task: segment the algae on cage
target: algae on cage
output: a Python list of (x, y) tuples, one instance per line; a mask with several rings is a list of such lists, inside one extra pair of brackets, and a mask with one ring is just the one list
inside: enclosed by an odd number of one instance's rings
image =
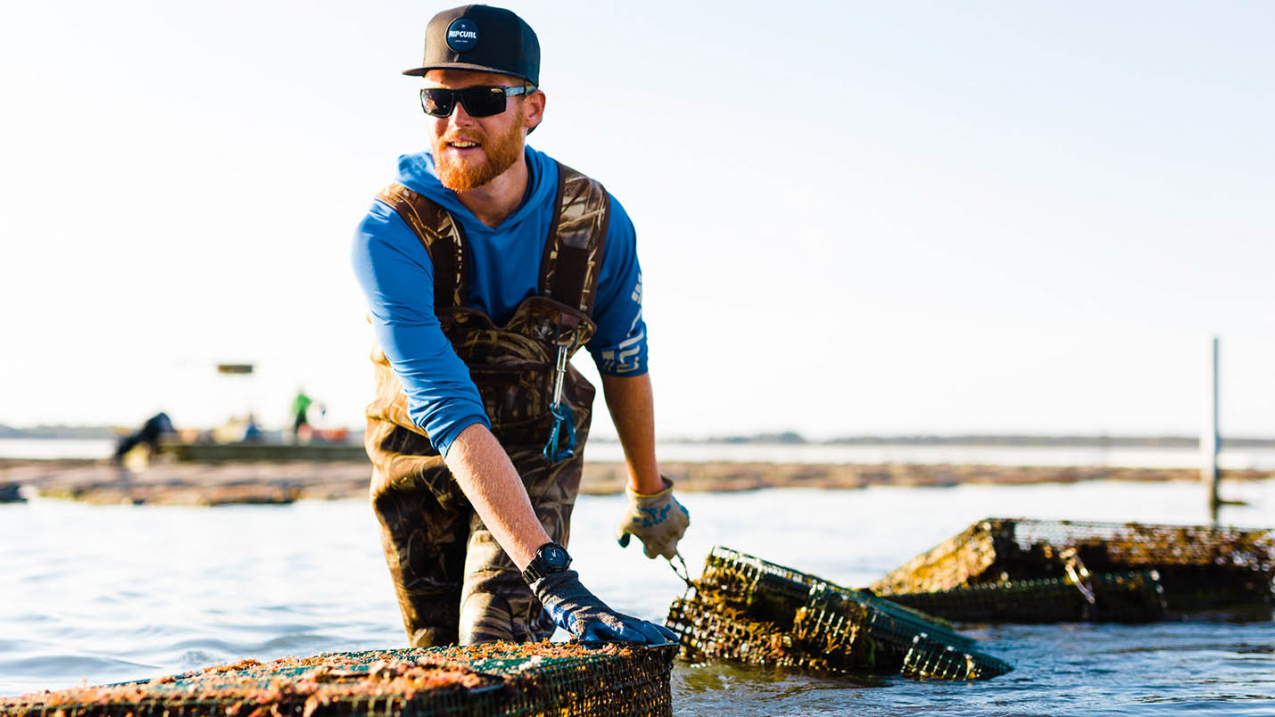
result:
[(990, 518), (979, 522), (908, 562), (872, 585), (873, 590), (885, 596), (907, 595), (910, 605), (915, 595), (984, 585), (1037, 580), (1066, 580), (1083, 587), (1075, 574), (1085, 570), (1092, 576), (1155, 570), (1162, 588), (1167, 615), (1209, 610), (1270, 610), (1272, 603), (1272, 577), (1275, 573), (1275, 531), (1202, 526), (1179, 526)]
[(1070, 578), (1054, 578), (1008, 581), (933, 592), (891, 594), (889, 600), (952, 620), (967, 622), (1010, 622), (1015, 623), (1102, 622), (1144, 623), (1163, 620), (1167, 611), (1157, 571), (1094, 574), (1079, 585)]
[(671, 715), (670, 673), (675, 646), (653, 648), (613, 645), (591, 650), (577, 644), (544, 642), (529, 644), (496, 643), (480, 645), (326, 654), (308, 658), (286, 658), (263, 664), (252, 660), (164, 678), (100, 687), (85, 687), (0, 700), (0, 715), (18, 717), (58, 714), (63, 717), (303, 717), (383, 715), (414, 717), (463, 715), (473, 717), (555, 714), (565, 717), (609, 717), (613, 715)]
[(1006, 663), (970, 649), (974, 642), (918, 611), (720, 546), (710, 552), (702, 576), (682, 599), (673, 602), (666, 624), (681, 636), (683, 656), (689, 659), (720, 658), (759, 664), (830, 671), (845, 674), (906, 674), (911, 677), (966, 680), (991, 678), (1011, 670)]

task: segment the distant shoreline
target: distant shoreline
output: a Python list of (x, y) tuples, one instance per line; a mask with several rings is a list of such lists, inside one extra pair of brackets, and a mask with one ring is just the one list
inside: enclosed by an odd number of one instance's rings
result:
[[(0, 488), (24, 486), (46, 497), (72, 499), (99, 504), (169, 504), (186, 505), (275, 504), (305, 499), (367, 499), (370, 466), (366, 461), (323, 461), (203, 463), (159, 462), (133, 475), (122, 471), (101, 460), (28, 460), (0, 459)], [(713, 461), (709, 462), (661, 462), (661, 468), (683, 492), (734, 492), (776, 488), (857, 489), (875, 486), (918, 487), (947, 487), (965, 484), (1010, 485), (1059, 484), (1101, 480), (1151, 482), (1200, 480), (1198, 468), (1132, 468), (1101, 466), (1033, 466), (918, 464), (811, 464)], [(627, 479), (625, 465), (618, 462), (586, 462), (581, 494), (606, 495), (622, 493)], [(1223, 482), (1275, 479), (1275, 470), (1223, 470)]]
[[(721, 444), (733, 445), (830, 446), (931, 446), (976, 447), (1067, 448), (1155, 448), (1194, 449), (1199, 447), (1199, 437), (1184, 435), (1028, 434), (926, 434), (858, 435), (819, 439), (808, 439), (796, 432), (780, 432), (699, 438), (689, 437), (669, 437), (656, 439), (659, 444), (682, 445)], [(111, 426), (38, 426), (26, 428), (16, 428), (0, 424), (0, 440), (112, 440), (127, 430)], [(1221, 444), (1233, 448), (1275, 448), (1275, 438), (1244, 436), (1230, 437), (1223, 435)], [(595, 437), (591, 440), (596, 443), (616, 443), (615, 438)], [(352, 432), (351, 445), (361, 445), (360, 434)]]

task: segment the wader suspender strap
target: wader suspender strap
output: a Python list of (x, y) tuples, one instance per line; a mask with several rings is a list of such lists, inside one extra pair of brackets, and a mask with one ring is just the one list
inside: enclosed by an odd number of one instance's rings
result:
[[(609, 198), (602, 185), (558, 162), (559, 179), (553, 223), (546, 244), (541, 268), (540, 294), (589, 316), (594, 303), (609, 220)], [(557, 348), (553, 395), (549, 411), (555, 420), (542, 454), (553, 464), (573, 457), (576, 449), (575, 419), (569, 407), (560, 401), (569, 358), (577, 347), (561, 341), (565, 321), (578, 325), (579, 317), (563, 314), (559, 320), (559, 337), (554, 337)], [(566, 331), (573, 337), (575, 331)]]
[(559, 178), (554, 220), (547, 240), (541, 266), (540, 293), (591, 317), (609, 221), (609, 196), (601, 184), (559, 162), (558, 167)]
[(432, 201), (398, 183), (393, 183), (377, 193), (377, 198), (393, 209), (421, 241), (430, 257), (433, 267), (435, 308), (451, 308), (463, 306), (465, 286), (468, 268), (466, 264), (460, 227), (448, 212)]

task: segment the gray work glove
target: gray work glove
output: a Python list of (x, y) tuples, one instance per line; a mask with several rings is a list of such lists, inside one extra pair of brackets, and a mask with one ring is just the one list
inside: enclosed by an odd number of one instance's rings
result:
[(576, 571), (567, 570), (550, 574), (531, 584), (531, 589), (547, 610), (555, 623), (583, 642), (623, 642), (659, 645), (679, 642), (676, 634), (664, 627), (613, 611), (581, 584)]
[(690, 523), (689, 513), (672, 495), (673, 481), (661, 475), (665, 485), (665, 490), (653, 495), (644, 495), (633, 492), (631, 488), (626, 489), (629, 505), (619, 525), (616, 536), (621, 547), (627, 547), (632, 536), (636, 536), (644, 543), (645, 555), (652, 560), (659, 555), (671, 560), (677, 553), (677, 545)]

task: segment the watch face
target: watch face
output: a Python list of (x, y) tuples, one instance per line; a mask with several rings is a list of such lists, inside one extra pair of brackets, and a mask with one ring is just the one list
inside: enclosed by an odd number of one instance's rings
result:
[(555, 568), (561, 568), (567, 566), (567, 553), (562, 549), (553, 545), (547, 545), (543, 550), (542, 556), (548, 565)]

